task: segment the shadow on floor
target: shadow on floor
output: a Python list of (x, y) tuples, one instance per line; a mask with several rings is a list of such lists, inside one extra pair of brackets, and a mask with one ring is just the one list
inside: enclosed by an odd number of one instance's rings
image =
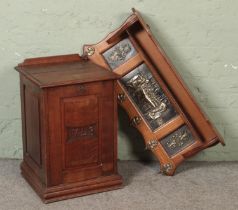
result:
[[(143, 170), (144, 166), (147, 166), (153, 168), (152, 165), (158, 164), (158, 169), (157, 174), (159, 171), (159, 163), (154, 157), (150, 150), (145, 150), (145, 145), (144, 140), (142, 136), (138, 130), (134, 127), (130, 125), (130, 120), (125, 110), (120, 107), (118, 109), (119, 129), (123, 134), (124, 135), (126, 135), (131, 149), (130, 151), (133, 157), (139, 162), (138, 167), (134, 167), (132, 172), (129, 168), (127, 170), (126, 165), (124, 165), (120, 166), (123, 167), (122, 171), (125, 172), (123, 173), (128, 172), (128, 174), (125, 174), (126, 179), (124, 180), (124, 184), (126, 185), (130, 184), (133, 177), (137, 175), (142, 170)], [(140, 167), (142, 163), (143, 167)]]

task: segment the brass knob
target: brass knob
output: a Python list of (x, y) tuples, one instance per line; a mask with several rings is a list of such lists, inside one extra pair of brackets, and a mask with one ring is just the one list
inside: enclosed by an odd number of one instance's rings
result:
[(153, 139), (149, 141), (148, 141), (146, 145), (146, 150), (152, 150), (156, 148), (158, 146), (159, 142), (157, 139)]
[(164, 163), (166, 164), (162, 164), (160, 169), (161, 173), (165, 174), (166, 175), (170, 175), (171, 171), (173, 170), (173, 166), (172, 163)]
[(141, 122), (142, 119), (140, 118), (142, 117), (136, 116), (132, 118), (131, 121), (131, 125), (135, 126), (134, 127), (138, 126)]
[(123, 103), (125, 101), (126, 97), (124, 93), (119, 93), (117, 99), (118, 97), (118, 101), (121, 103)]
[(79, 93), (83, 93), (87, 90), (86, 89), (85, 85), (81, 85), (83, 84), (77, 86), (78, 93), (79, 91)]
[(88, 56), (92, 56), (94, 54), (95, 50), (96, 49), (92, 47), (88, 47), (87, 50), (87, 54)]

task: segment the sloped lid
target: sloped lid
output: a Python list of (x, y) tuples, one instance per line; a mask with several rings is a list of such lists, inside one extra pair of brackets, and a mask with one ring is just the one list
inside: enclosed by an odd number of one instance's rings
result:
[(105, 70), (104, 68), (97, 65), (90, 61), (86, 60), (82, 60), (80, 61), (76, 61), (72, 62), (48, 64), (32, 65), (20, 65), (16, 68), (19, 72), (23, 74), (29, 79), (35, 83), (42, 88), (49, 87), (67, 85), (90, 82), (106, 80), (113, 80), (119, 78), (116, 74), (110, 71)]

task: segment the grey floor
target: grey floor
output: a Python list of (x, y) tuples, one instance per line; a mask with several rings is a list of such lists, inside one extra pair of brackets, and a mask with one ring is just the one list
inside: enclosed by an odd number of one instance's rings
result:
[(19, 166), (20, 160), (0, 160), (0, 209), (5, 210), (22, 209), (26, 210), (49, 209), (59, 210), (63, 209), (92, 210), (146, 210), (150, 210), (169, 209), (167, 210), (179, 209), (183, 210), (203, 209), (209, 210), (230, 209), (238, 210), (238, 162), (220, 162), (216, 163), (198, 162), (189, 162), (185, 163), (181, 166), (174, 177), (167, 177), (159, 174), (159, 166), (157, 162), (149, 163), (145, 163), (133, 161), (125, 161), (119, 162), (119, 170), (124, 179), (124, 188), (119, 190), (96, 194), (44, 205), (35, 193), (20, 175)]

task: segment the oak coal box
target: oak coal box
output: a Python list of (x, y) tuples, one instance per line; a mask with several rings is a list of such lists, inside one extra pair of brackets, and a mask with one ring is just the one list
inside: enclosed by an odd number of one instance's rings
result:
[(115, 91), (115, 83), (117, 75), (81, 58), (80, 55), (76, 55), (59, 56), (31, 59), (27, 59), (16, 67), (20, 74), (21, 102), (22, 110), (23, 151), (24, 155), (21, 170), (23, 176), (30, 184), (39, 195), (44, 202), (50, 202), (103, 191), (111, 190), (121, 187), (122, 183), (122, 179), (117, 170), (117, 101)]

